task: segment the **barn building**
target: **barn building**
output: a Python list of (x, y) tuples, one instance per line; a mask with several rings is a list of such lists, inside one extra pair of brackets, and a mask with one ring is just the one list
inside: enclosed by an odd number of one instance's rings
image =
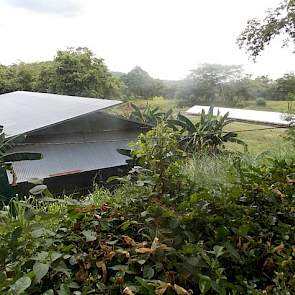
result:
[(115, 100), (97, 99), (62, 95), (18, 91), (0, 95), (0, 124), (4, 126), (4, 131), (7, 137), (13, 137), (25, 134), (25, 140), (15, 145), (12, 152), (37, 152), (43, 155), (42, 160), (14, 162), (13, 167), (17, 177), (17, 192), (26, 193), (30, 187), (28, 180), (32, 178), (42, 178), (51, 192), (58, 193), (86, 192), (95, 184), (105, 180), (108, 176), (122, 174), (126, 168), (126, 157), (118, 153), (117, 149), (124, 148), (142, 132), (149, 127), (145, 125), (132, 121), (101, 111), (121, 103)]

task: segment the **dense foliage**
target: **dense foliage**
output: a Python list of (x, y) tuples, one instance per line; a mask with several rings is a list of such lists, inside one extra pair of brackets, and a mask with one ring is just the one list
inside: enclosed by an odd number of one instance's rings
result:
[(194, 159), (190, 158), (179, 148), (178, 133), (161, 124), (140, 138), (132, 147), (132, 154), (139, 166), (134, 167), (128, 176), (120, 179), (122, 184), (113, 192), (101, 189), (79, 201), (67, 198), (57, 200), (48, 198), (17, 200), (2, 209), (0, 216), (0, 289), (3, 294), (176, 294), (272, 294), (289, 295), (295, 292), (295, 242), (294, 155), (281, 158), (262, 157), (253, 159), (238, 155), (213, 157), (196, 154)]
[(147, 103), (143, 109), (140, 109), (139, 107), (132, 103), (130, 103), (130, 106), (132, 110), (129, 115), (128, 118), (135, 121), (148, 124), (155, 125), (159, 122), (169, 120), (167, 119), (172, 119), (172, 109), (171, 109), (166, 112), (161, 111), (159, 107), (152, 107)]
[(152, 78), (147, 72), (137, 66), (127, 74), (109, 71), (101, 58), (97, 58), (88, 48), (70, 49), (58, 52), (52, 61), (26, 64), (21, 63), (8, 66), (0, 65), (0, 94), (18, 90), (45, 92), (71, 95), (106, 98), (118, 98), (126, 100), (137, 98), (149, 99), (155, 96), (161, 96), (166, 98), (179, 99), (179, 104), (183, 106), (198, 104), (209, 104), (233, 106), (241, 105), (246, 101), (262, 97), (267, 100), (292, 100), (295, 95), (295, 79), (293, 73), (289, 73), (278, 79), (272, 80), (265, 76), (254, 78), (243, 73), (242, 67), (237, 65), (203, 64), (192, 70), (185, 80), (173, 81), (167, 81)]
[(76, 49), (70, 49), (63, 51), (58, 51), (56, 56), (53, 61), (40, 63), (12, 65), (7, 67), (3, 66), (0, 67), (0, 93), (4, 93), (17, 90), (35, 91), (71, 95), (107, 98), (119, 96), (121, 87), (123, 86), (122, 82), (111, 74), (104, 63), (102, 59), (96, 58), (92, 52), (86, 48), (78, 48)]
[(232, 142), (240, 144), (247, 148), (247, 146), (242, 140), (238, 138), (238, 134), (234, 132), (227, 132), (224, 130), (227, 125), (233, 122), (233, 120), (228, 118), (229, 113), (227, 113), (223, 116), (221, 116), (219, 110), (214, 114), (214, 108), (210, 107), (207, 115), (203, 109), (198, 122), (194, 123), (187, 117), (183, 115), (179, 114), (176, 120), (168, 120), (169, 124), (175, 129), (179, 129), (182, 135), (180, 138), (180, 143), (182, 147), (185, 151), (196, 152), (205, 152), (216, 153), (220, 151), (225, 148), (225, 143)]

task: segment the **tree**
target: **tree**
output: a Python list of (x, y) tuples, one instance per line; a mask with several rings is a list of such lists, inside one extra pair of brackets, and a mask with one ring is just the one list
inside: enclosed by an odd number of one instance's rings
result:
[(34, 81), (32, 71), (29, 66), (23, 63), (18, 64), (20, 65), (16, 65), (12, 66), (15, 68), (15, 82), (17, 90), (28, 91), (32, 91), (33, 89), (33, 85)]
[(286, 74), (282, 77), (276, 80), (276, 90), (277, 94), (280, 99), (289, 100), (295, 99), (295, 77), (294, 73), (289, 73), (287, 74)]
[(154, 96), (158, 96), (162, 95), (163, 91), (163, 84), (160, 80), (154, 79), (145, 71), (141, 68), (137, 66), (125, 75), (121, 77), (123, 81), (127, 87), (126, 92), (127, 96), (131, 96), (141, 98), (147, 99), (152, 97)]
[(242, 67), (239, 65), (231, 65), (209, 64), (203, 64), (196, 69), (192, 70), (190, 75), (188, 77), (187, 86), (185, 91), (190, 90), (189, 97), (196, 102), (200, 102), (211, 103), (214, 101), (220, 100), (225, 101), (224, 84), (226, 83), (240, 79), (242, 76)]
[(224, 102), (229, 106), (234, 106), (238, 104), (243, 101), (254, 99), (255, 96), (251, 88), (251, 82), (252, 80), (248, 78), (245, 78), (241, 79), (228, 82), (223, 85), (223, 92)]
[(53, 63), (53, 67), (48, 71), (52, 71), (52, 78), (49, 82), (50, 86), (49, 88), (52, 92), (60, 94), (106, 98), (109, 98), (117, 94), (122, 85), (119, 79), (116, 78), (109, 72), (102, 59), (96, 58), (92, 52), (87, 48), (82, 48), (72, 49), (72, 48), (65, 51), (58, 51)]
[(2, 65), (0, 65), (0, 94), (6, 93), (8, 92), (15, 91), (17, 87), (16, 82), (16, 74), (15, 69), (11, 68), (13, 67), (9, 67)]
[(268, 10), (266, 17), (262, 20), (254, 19), (249, 20), (245, 29), (238, 38), (237, 42), (240, 48), (244, 48), (253, 57), (254, 61), (256, 58), (275, 37), (282, 34), (287, 37), (284, 41), (283, 45), (287, 45), (291, 43), (295, 44), (295, 0), (283, 0), (277, 8)]

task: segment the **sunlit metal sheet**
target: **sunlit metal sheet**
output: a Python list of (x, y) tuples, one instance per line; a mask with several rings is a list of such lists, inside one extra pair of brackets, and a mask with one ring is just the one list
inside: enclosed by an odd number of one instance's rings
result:
[(9, 93), (0, 95), (0, 125), (4, 125), (4, 131), (8, 137), (31, 132), (69, 120), (78, 117), (122, 103), (116, 100), (99, 99), (71, 96), (53, 94), (18, 91)]
[[(228, 111), (229, 115), (229, 118), (234, 119), (241, 121), (266, 124), (275, 125), (288, 125), (291, 123), (286, 118), (286, 114), (278, 112), (261, 111), (241, 109), (232, 108), (214, 107), (213, 114), (217, 116), (218, 110), (221, 116), (225, 115)], [(203, 109), (206, 113), (209, 111), (209, 107), (207, 106), (195, 105), (185, 112), (189, 115), (200, 115)]]

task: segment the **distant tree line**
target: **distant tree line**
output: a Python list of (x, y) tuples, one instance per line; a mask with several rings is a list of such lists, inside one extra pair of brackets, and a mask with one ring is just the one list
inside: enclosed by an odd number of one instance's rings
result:
[(10, 66), (0, 66), (0, 93), (4, 93), (19, 90), (43, 92), (47, 92), (59, 94), (82, 96), (108, 98), (120, 96), (120, 92), (123, 87), (123, 83), (117, 78), (112, 75), (104, 63), (102, 59), (96, 58), (92, 52), (86, 48), (79, 48), (75, 49), (71, 48), (65, 51), (58, 51), (53, 61), (34, 63), (22, 63)]
[(103, 59), (98, 58), (87, 48), (71, 48), (64, 51), (58, 51), (53, 61), (34, 63), (21, 63), (8, 66), (0, 65), (0, 94), (18, 90), (32, 91), (92, 97), (130, 99), (137, 98), (148, 99), (155, 96), (178, 99), (185, 105), (198, 103), (205, 104), (217, 103), (234, 106), (245, 100), (255, 99), (259, 97), (269, 100), (286, 100), (295, 99), (295, 73), (289, 73), (278, 79), (273, 80), (265, 76), (253, 78), (249, 75), (244, 74), (242, 66), (236, 65), (202, 64), (191, 72), (185, 79), (176, 81), (161, 80), (152, 78), (148, 73), (138, 66), (127, 73), (110, 72), (104, 63)]

